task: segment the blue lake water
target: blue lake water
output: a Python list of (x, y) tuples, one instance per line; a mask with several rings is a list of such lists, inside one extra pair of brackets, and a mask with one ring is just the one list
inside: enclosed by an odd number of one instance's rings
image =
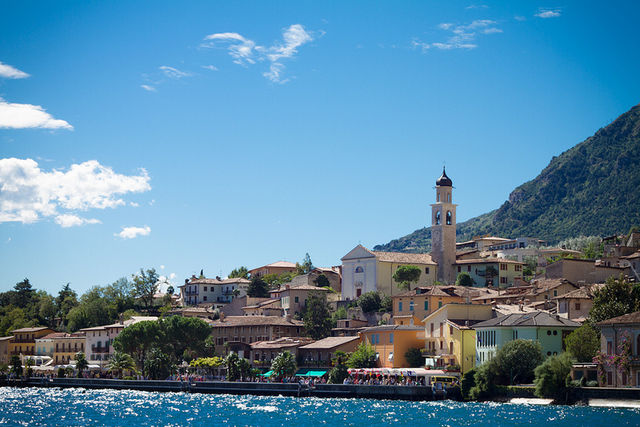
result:
[(354, 425), (381, 426), (390, 424), (407, 425), (437, 425), (466, 426), (473, 425), (510, 426), (526, 424), (580, 426), (640, 426), (640, 409), (631, 409), (484, 403), (383, 401), (359, 399), (333, 399), (245, 396), (103, 390), (24, 388), (0, 388), (0, 423), (14, 425), (112, 425), (116, 426), (159, 425), (246, 425), (269, 426), (296, 425)]

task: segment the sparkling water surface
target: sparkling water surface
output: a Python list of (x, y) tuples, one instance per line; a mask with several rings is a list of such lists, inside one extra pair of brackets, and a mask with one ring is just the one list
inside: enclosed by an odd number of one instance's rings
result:
[(508, 426), (536, 424), (541, 426), (545, 424), (568, 426), (640, 426), (640, 409), (578, 407), (580, 406), (542, 406), (522, 404), (464, 403), (447, 401), (429, 402), (417, 402), (359, 399), (336, 399), (219, 395), (129, 391), (42, 388), (0, 388), (0, 423), (11, 425), (96, 425), (131, 426), (212, 425), (216, 424), (270, 426), (295, 425), (354, 425), (381, 426), (391, 424), (418, 426), (429, 425), (467, 426), (472, 425)]

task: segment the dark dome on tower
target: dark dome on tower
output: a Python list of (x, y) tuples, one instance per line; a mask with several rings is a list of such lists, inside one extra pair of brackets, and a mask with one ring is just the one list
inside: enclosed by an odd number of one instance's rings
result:
[(446, 174), (444, 167), (443, 166), (443, 171), (442, 175), (438, 178), (436, 182), (436, 186), (445, 186), (452, 187), (452, 181)]

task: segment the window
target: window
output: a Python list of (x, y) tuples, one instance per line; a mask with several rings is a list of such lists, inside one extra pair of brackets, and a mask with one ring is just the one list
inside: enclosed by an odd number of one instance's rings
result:
[(402, 312), (403, 308), (403, 304), (401, 300), (398, 304), (398, 311), (401, 312)]
[(440, 211), (437, 211), (435, 214), (435, 225), (440, 225), (441, 220), (441, 216)]
[(425, 274), (429, 274), (429, 267), (425, 267)]
[(575, 303), (575, 310), (580, 310), (581, 305), (579, 304), (581, 303)]
[(432, 337), (434, 333), (434, 325), (432, 322), (430, 325), (430, 333)]
[(389, 340), (390, 344), (393, 344), (394, 336), (394, 334), (392, 333), (390, 333), (390, 337)]
[(503, 284), (507, 284), (507, 278), (505, 277), (500, 277), (500, 283)]
[(356, 297), (360, 297), (362, 293), (362, 291), (359, 287), (356, 291)]
[[(429, 306), (428, 301), (429, 300), (425, 299), (424, 304), (424, 310), (427, 311), (429, 310)], [(639, 336), (640, 338), (640, 335)], [(640, 347), (639, 348), (640, 350)]]
[(452, 335), (453, 335), (454, 331), (453, 333), (453, 326), (450, 325), (449, 328), (449, 334)]
[(439, 328), (439, 336), (442, 337), (443, 335), (443, 323), (440, 323)]
[(440, 202), (440, 193), (438, 190), (437, 195), (437, 202)]
[(355, 273), (363, 273), (363, 268), (362, 266), (358, 266), (357, 268), (356, 266)]
[(294, 299), (294, 302), (297, 303), (299, 302), (299, 298), (297, 295)]
[(438, 304), (438, 308), (441, 308), (443, 304), (442, 301), (439, 301)]
[(204, 292), (207, 292), (207, 286), (204, 286)]
[(409, 309), (410, 311), (414, 311), (414, 302), (412, 299), (409, 304)]
[(447, 202), (449, 202), (450, 204), (451, 200), (451, 195), (449, 192), (447, 195)]
[(471, 272), (471, 265), (468, 265), (467, 268), (467, 272)]
[(507, 269), (507, 264), (501, 263), (499, 267), (501, 269), (499, 270), (506, 271)]
[(204, 296), (203, 299), (203, 301), (207, 301), (207, 296)]
[[(452, 223), (452, 216), (451, 211), (447, 211), (446, 218), (446, 223), (447, 225), (451, 225)], [(450, 197), (448, 194), (448, 198)]]
[(553, 291), (554, 297), (556, 297), (558, 296), (557, 290), (555, 290)]
[(454, 352), (454, 343), (452, 342), (450, 342), (449, 349), (449, 354), (453, 354)]
[(612, 351), (612, 343), (611, 341), (607, 341), (607, 354), (613, 354)]
[(459, 273), (460, 271), (461, 273), (461, 266), (459, 266), (457, 268)]
[(520, 265), (516, 265), (514, 266), (515, 270), (515, 271), (519, 272), (522, 271), (522, 266)]

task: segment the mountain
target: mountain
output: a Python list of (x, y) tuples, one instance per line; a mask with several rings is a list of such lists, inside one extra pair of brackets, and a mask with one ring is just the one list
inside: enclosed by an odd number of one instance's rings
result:
[[(571, 237), (586, 235), (604, 236), (628, 231), (631, 226), (640, 225), (640, 103), (589, 138), (551, 160), (549, 164), (536, 178), (521, 185), (511, 192), (508, 200), (497, 209), (457, 225), (457, 241), (467, 240), (474, 236), (486, 234), (512, 238), (524, 236), (538, 237), (553, 243)], [(423, 252), (431, 250), (431, 233), (429, 228), (423, 228), (386, 244), (375, 246), (373, 250), (411, 252)]]

